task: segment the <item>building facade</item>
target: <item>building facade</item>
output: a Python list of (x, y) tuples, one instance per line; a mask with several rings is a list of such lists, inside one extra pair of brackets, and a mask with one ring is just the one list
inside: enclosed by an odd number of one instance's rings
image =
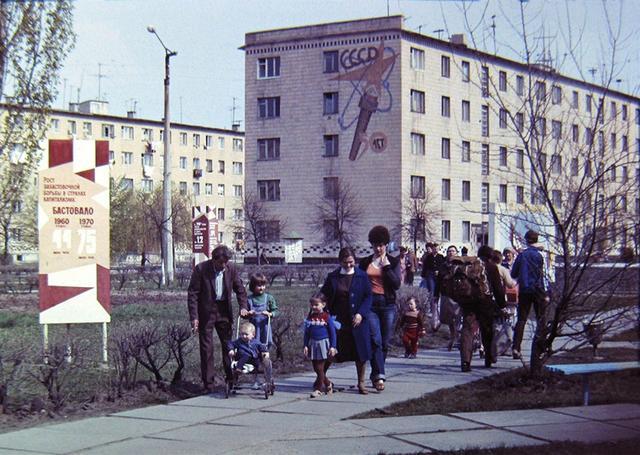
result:
[[(472, 253), (483, 242), (502, 248), (512, 244), (515, 231), (526, 228), (527, 218), (516, 214), (539, 203), (541, 185), (532, 163), (540, 163), (540, 170), (553, 178), (543, 188), (560, 205), (567, 204), (571, 191), (562, 180), (600, 172), (603, 164), (612, 175), (606, 188), (614, 188), (615, 200), (630, 215), (622, 218), (631, 228), (616, 240), (622, 247), (638, 239), (632, 231), (638, 212), (640, 99), (611, 89), (568, 78), (543, 65), (528, 65), (468, 48), (463, 35), (454, 35), (447, 42), (404, 29), (402, 16), (387, 17), (249, 33), (245, 39), (246, 186), (282, 225), (278, 236), (273, 231), (265, 239), (269, 255), (282, 255), (279, 239), (293, 231), (303, 238), (304, 258), (335, 257), (337, 250), (336, 233), (340, 215), (332, 219), (317, 207), (340, 199), (337, 193), (350, 193), (357, 202), (359, 226), (351, 226), (352, 244), (365, 251), (367, 230), (378, 223), (388, 226), (394, 233), (394, 241), (420, 249), (426, 240), (469, 247)], [(546, 228), (554, 230), (552, 220)]]
[[(198, 207), (202, 212), (211, 211), (218, 223), (218, 241), (231, 247), (236, 247), (233, 225), (242, 219), (242, 198), (244, 190), (244, 133), (239, 131), (176, 123), (172, 123), (171, 131), (172, 173), (173, 186), (182, 194), (188, 196), (193, 207)], [(110, 176), (114, 182), (125, 187), (150, 192), (163, 186), (163, 122), (137, 118), (130, 112), (126, 117), (108, 115), (108, 103), (101, 101), (87, 101), (79, 104), (72, 104), (69, 110), (51, 110), (45, 139), (84, 139), (109, 141)], [(12, 247), (12, 254), (17, 262), (37, 259), (34, 251), (20, 248), (21, 233), (17, 232)], [(184, 256), (188, 256), (190, 245), (176, 245)]]

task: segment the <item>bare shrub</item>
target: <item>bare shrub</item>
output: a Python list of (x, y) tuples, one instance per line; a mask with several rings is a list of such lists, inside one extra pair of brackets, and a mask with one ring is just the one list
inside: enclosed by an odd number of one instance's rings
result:
[(27, 349), (25, 344), (21, 342), (17, 343), (13, 340), (2, 339), (0, 342), (0, 404), (2, 413), (9, 414), (9, 399), (13, 388), (18, 387), (22, 377), (21, 374), (23, 370), (25, 357), (27, 356)]
[(176, 367), (172, 376), (171, 384), (176, 384), (182, 381), (184, 371), (186, 363), (186, 357), (195, 350), (195, 344), (191, 342), (192, 336), (191, 329), (188, 324), (172, 323), (166, 329), (166, 346), (171, 353), (176, 365)]

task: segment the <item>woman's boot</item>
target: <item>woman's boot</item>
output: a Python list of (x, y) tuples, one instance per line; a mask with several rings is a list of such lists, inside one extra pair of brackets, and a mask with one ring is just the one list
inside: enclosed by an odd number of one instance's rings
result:
[(358, 385), (357, 386), (359, 394), (365, 395), (369, 393), (365, 387), (365, 376), (366, 362), (356, 361), (356, 365), (358, 381)]

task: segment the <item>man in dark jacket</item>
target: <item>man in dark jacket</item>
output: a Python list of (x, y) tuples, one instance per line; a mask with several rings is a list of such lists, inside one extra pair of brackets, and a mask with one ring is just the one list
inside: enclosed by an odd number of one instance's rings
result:
[(488, 369), (497, 361), (492, 356), (491, 348), (493, 337), (493, 322), (498, 310), (506, 305), (504, 288), (496, 265), (490, 260), (493, 249), (487, 245), (482, 245), (478, 251), (478, 257), (483, 263), (490, 290), (490, 295), (479, 295), (477, 300), (472, 306), (462, 306), (463, 320), (463, 326), (461, 334), (461, 372), (471, 372), (471, 365), (473, 334), (473, 324), (477, 321), (480, 331), (485, 354), (484, 363)]
[(233, 264), (229, 263), (232, 254), (226, 246), (221, 245), (212, 250), (211, 259), (199, 264), (194, 268), (188, 289), (188, 307), (190, 320), (193, 332), (199, 332), (199, 341), (202, 379), (206, 390), (212, 393), (214, 385), (214, 366), (213, 329), (215, 328), (223, 348), (223, 362), (226, 380), (230, 381), (232, 377), (230, 360), (225, 354), (228, 343), (231, 339), (232, 333), (233, 312), (232, 307), (232, 292), (236, 294), (241, 316), (246, 316), (248, 312), (247, 295), (238, 271)]
[(544, 282), (544, 262), (538, 243), (538, 233), (530, 229), (525, 235), (525, 240), (527, 244), (527, 248), (517, 256), (511, 270), (511, 276), (518, 280), (519, 290), (519, 299), (513, 346), (513, 359), (521, 359), (521, 344), (526, 323), (532, 306), (535, 312), (537, 327), (544, 323), (543, 317), (547, 300)]

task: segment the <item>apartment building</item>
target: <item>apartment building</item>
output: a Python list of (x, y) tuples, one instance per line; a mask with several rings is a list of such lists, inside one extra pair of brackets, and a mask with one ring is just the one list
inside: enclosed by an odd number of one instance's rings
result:
[[(441, 40), (405, 29), (402, 15), (249, 33), (245, 36), (245, 99), (247, 191), (255, 193), (283, 229), (272, 225), (265, 235), (268, 255), (283, 255), (279, 241), (293, 231), (303, 238), (303, 254), (306, 259), (336, 256), (336, 220), (321, 214), (317, 207), (346, 187), (358, 202), (360, 225), (354, 228), (356, 248), (367, 251), (367, 229), (379, 223), (393, 229), (395, 242), (412, 244), (403, 226), (416, 226), (421, 246), (426, 238), (442, 244), (466, 245), (473, 252), (483, 242), (501, 248), (510, 245), (515, 230), (522, 229), (527, 223), (504, 222), (505, 218), (524, 220), (514, 215), (535, 204), (541, 189), (534, 178), (533, 161), (555, 178), (550, 194), (558, 204), (568, 202), (570, 190), (557, 176), (576, 177), (598, 171), (603, 163), (612, 174), (607, 187), (616, 187), (616, 201), (631, 214), (625, 222), (633, 225), (638, 209), (640, 99), (608, 88), (569, 78), (544, 65), (528, 65), (468, 48), (464, 35), (453, 35), (450, 40)], [(411, 212), (412, 202), (422, 202), (428, 219)], [(623, 232), (622, 246), (635, 239)], [(591, 153), (599, 153), (596, 163)]]
[[(172, 179), (174, 187), (191, 199), (193, 206), (213, 210), (218, 221), (218, 241), (231, 247), (235, 246), (235, 236), (230, 224), (242, 218), (242, 197), (244, 189), (244, 133), (240, 131), (177, 123), (172, 122), (171, 137), (172, 165)], [(109, 141), (110, 174), (112, 179), (125, 187), (150, 192), (163, 185), (163, 122), (137, 118), (132, 111), (126, 117), (108, 114), (108, 103), (103, 101), (87, 101), (82, 103), (72, 103), (69, 110), (51, 110), (45, 139), (88, 139)], [(17, 260), (35, 258), (33, 253), (14, 251)], [(189, 246), (178, 246), (186, 249), (182, 253), (188, 253)]]

